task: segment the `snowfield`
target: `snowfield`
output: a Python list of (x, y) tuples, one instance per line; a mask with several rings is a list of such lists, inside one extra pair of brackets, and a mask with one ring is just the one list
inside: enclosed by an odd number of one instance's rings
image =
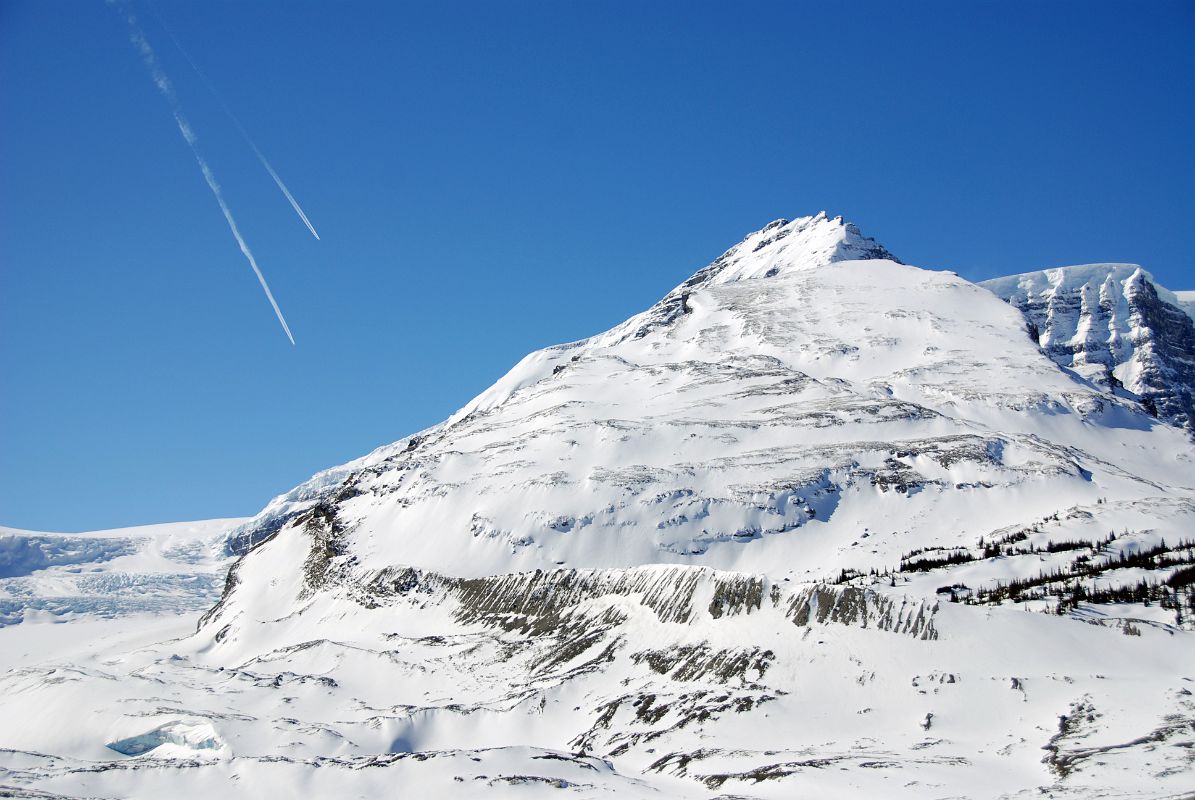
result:
[(1171, 294), (1136, 266), (1088, 265), (973, 284), (952, 273), (907, 267), (852, 225), (822, 215), (775, 222), (752, 234), (643, 313), (594, 338), (537, 351), (447, 421), (316, 476), (245, 520), (72, 536), (7, 532), (0, 540), (0, 644), (0, 794), (35, 797), (383, 796), (496, 797), (790, 798), (795, 797), (1189, 797), (1195, 786), (1195, 454), (1189, 416), (1195, 336), (1183, 293)]

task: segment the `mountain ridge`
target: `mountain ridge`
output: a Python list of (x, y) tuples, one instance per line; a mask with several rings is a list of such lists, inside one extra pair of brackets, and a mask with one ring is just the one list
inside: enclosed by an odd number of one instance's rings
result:
[[(264, 531), (277, 529), (278, 521), (290, 517), (333, 492), (332, 486), (355, 470), (395, 456), (438, 436), (472, 415), (485, 413), (509, 400), (514, 394), (564, 373), (586, 352), (649, 339), (652, 333), (680, 324), (692, 313), (691, 302), (695, 293), (746, 281), (773, 281), (787, 275), (855, 260), (859, 256), (885, 256), (879, 259), (900, 264), (884, 247), (863, 236), (855, 225), (822, 212), (813, 216), (777, 220), (747, 236), (712, 262), (678, 285), (653, 306), (605, 332), (577, 341), (548, 347), (529, 354), (491, 386), (442, 423), (378, 449), (360, 459), (326, 471), (275, 500), (230, 539), (230, 551), (243, 552), (249, 542), (260, 540)], [(978, 284), (1000, 297), (998, 281), (1013, 282), (1024, 276), (1014, 276)], [(1114, 393), (1097, 399), (1089, 398), (1085, 401), (1110, 406), (1118, 404)], [(1056, 387), (1056, 391), (1082, 393), (1082, 388), (1068, 385)], [(1053, 362), (1065, 367), (1073, 366), (1056, 358)], [(1097, 390), (1109, 388), (1097, 381)], [(854, 347), (844, 340), (841, 348)], [(959, 285), (969, 283), (955, 276)], [(1164, 289), (1163, 297), (1175, 297)]]

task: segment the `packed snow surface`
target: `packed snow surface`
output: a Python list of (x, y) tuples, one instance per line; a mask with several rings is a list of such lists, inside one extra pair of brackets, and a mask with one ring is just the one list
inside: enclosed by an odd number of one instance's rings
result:
[(1188, 290), (1174, 292), (1178, 306), (1184, 310), (1188, 315), (1195, 319), (1195, 291)]
[[(300, 795), (476, 797), (1043, 797), (1178, 797), (1195, 786), (1195, 660), (1190, 589), (1195, 568), (1195, 449), (1187, 429), (1145, 401), (1182, 397), (1184, 330), (1171, 314), (1180, 302), (1136, 268), (1100, 265), (975, 285), (953, 274), (908, 267), (843, 220), (820, 215), (768, 224), (645, 311), (592, 338), (535, 352), (446, 422), (318, 475), (239, 524), (219, 523), (192, 537), (195, 571), (217, 576), (235, 554), (221, 598), (197, 620), (183, 600), (150, 618), (137, 606), (39, 605), (41, 597), (85, 597), (84, 587), (52, 588), (82, 569), (105, 575), (136, 558), (138, 576), (173, 574), (175, 545), (125, 531), (64, 541), (49, 534), (18, 534), (0, 546), (0, 581), (33, 580), (19, 610), (25, 623), (0, 629), (8, 669), (0, 681), (0, 787), (29, 796), (151, 797)], [(1094, 283), (1109, 288), (1109, 332), (1125, 317), (1130, 349), (1148, 349), (1165, 397), (1100, 380), (1077, 355), (1092, 322), (1062, 308)], [(50, 628), (80, 631), (74, 644), (39, 633)], [(1129, 351), (1109, 344), (1113, 375)], [(45, 612), (70, 625), (28, 625)], [(1052, 327), (1027, 335), (1039, 311)], [(186, 595), (148, 581), (161, 598)]]

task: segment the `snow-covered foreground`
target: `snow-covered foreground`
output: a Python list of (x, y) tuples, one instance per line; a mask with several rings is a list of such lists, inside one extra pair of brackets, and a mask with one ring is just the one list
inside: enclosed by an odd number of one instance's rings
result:
[[(29, 625), (45, 608), (31, 598), (0, 638), (13, 646), (0, 687), (0, 791), (88, 797), (331, 796), (694, 797), (1179, 797), (1195, 788), (1195, 450), (1181, 414), (1192, 392), (1181, 366), (1195, 337), (1179, 296), (1145, 287), (1146, 276), (1111, 265), (978, 287), (953, 274), (906, 267), (850, 225), (821, 216), (774, 223), (747, 238), (644, 313), (594, 338), (536, 352), (447, 422), (313, 477), (202, 552), (213, 576), (227, 553), (239, 554), (218, 602), (202, 615), (121, 616), (145, 609), (125, 604), (107, 621), (74, 600), (71, 625)], [(114, 534), (96, 553), (75, 542), (20, 551), (33, 597), (83, 563), (105, 571), (127, 557)], [(38, 630), (78, 630), (76, 644)], [(1037, 313), (1048, 329), (1025, 335)], [(1111, 340), (1095, 349), (1100, 324)]]
[(576, 796), (688, 797), (735, 796), (1029, 797), (1046, 787), (1053, 796), (1167, 796), (1190, 786), (1195, 729), (1195, 644), (1190, 635), (1144, 624), (1138, 634), (1015, 609), (915, 602), (857, 587), (800, 586), (689, 567), (646, 567), (602, 573), (547, 573), (459, 582), (427, 574), (404, 573), (368, 608), (328, 593), (310, 597), (301, 614), (277, 619), (302, 592), (309, 542), (297, 536), (274, 538), (239, 570), (244, 585), (268, 586), (254, 621), (220, 642), (207, 632), (140, 648), (92, 646), (68, 662), (11, 670), (0, 683), (6, 720), (3, 758), (4, 784), (75, 796), (132, 797), (291, 794), (382, 797), (406, 785), (421, 796), (533, 796), (566, 787)]

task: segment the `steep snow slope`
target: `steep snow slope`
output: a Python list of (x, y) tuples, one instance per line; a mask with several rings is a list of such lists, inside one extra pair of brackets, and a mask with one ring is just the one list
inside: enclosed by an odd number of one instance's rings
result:
[(1058, 364), (1071, 368), (1104, 389), (1125, 389), (1157, 417), (1195, 433), (1195, 330), (1189, 306), (1178, 296), (1156, 283), (1146, 270), (1131, 264), (1095, 264), (1045, 270), (991, 280), (981, 284), (1022, 311), (1028, 321), (1030, 335)]
[(379, 797), (398, 784), (425, 795), (694, 797), (1174, 797), (1191, 786), (1195, 725), (1191, 584), (1195, 574), (1195, 448), (1187, 434), (1055, 363), (1027, 335), (1020, 311), (956, 275), (907, 267), (844, 221), (821, 215), (767, 225), (645, 311), (602, 335), (537, 352), (446, 422), (312, 478), (229, 535), (228, 549), (240, 553), (221, 598), (190, 635), (152, 646), (98, 646), (0, 675), (0, 720), (70, 719), (73, 724), (0, 725), (0, 783), (23, 791), (95, 796), (338, 794)]

